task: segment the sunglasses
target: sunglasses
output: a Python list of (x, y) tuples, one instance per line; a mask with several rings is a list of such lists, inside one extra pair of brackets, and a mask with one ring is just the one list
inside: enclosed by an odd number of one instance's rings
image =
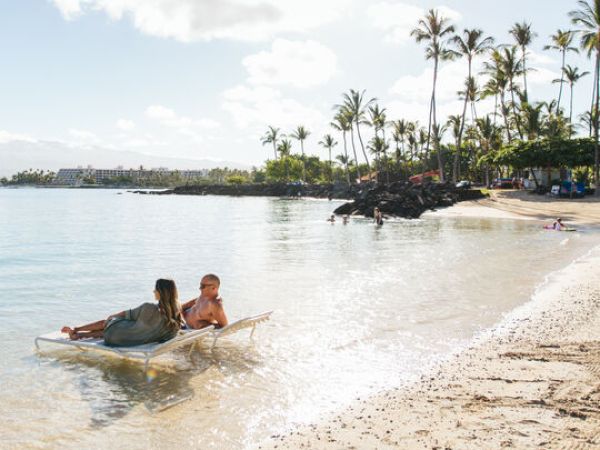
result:
[(207, 284), (201, 283), (199, 287), (201, 289), (205, 289), (205, 288), (210, 286), (214, 286), (214, 284)]

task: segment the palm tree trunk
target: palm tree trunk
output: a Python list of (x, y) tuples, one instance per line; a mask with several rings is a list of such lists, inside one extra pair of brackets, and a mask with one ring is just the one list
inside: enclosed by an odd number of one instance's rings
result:
[(573, 101), (573, 99), (574, 83), (570, 83), (570, 98), (569, 127), (570, 125), (569, 132), (569, 138), (571, 138), (573, 129), (572, 124)]
[(361, 180), (361, 176), (359, 166), (359, 162), (357, 156), (354, 139), (353, 129), (352, 127), (350, 131), (351, 133), (351, 143), (353, 151), (355, 163), (356, 163), (357, 176), (360, 184)]
[(332, 165), (331, 152), (331, 146), (328, 147), (329, 153), (329, 173), (330, 183), (334, 182), (333, 181)]
[(389, 171), (390, 173), (389, 166), (389, 161), (387, 157), (386, 149), (386, 145), (385, 128), (382, 129), (382, 134), (384, 145), (384, 151), (383, 149), (384, 154), (384, 158), (386, 169), (386, 183), (389, 184)]
[(494, 107), (494, 116), (493, 121), (494, 127), (496, 124), (497, 113), (498, 105), (498, 93), (495, 94)]
[(358, 120), (356, 122), (357, 133), (363, 154), (364, 155), (367, 166), (369, 181), (371, 180), (371, 170), (368, 157), (366, 153), (362, 139), (360, 132)]
[(562, 94), (564, 79), (564, 71), (566, 55), (566, 49), (563, 49), (562, 54), (561, 76), (560, 83), (559, 93), (558, 97), (556, 110), (557, 114), (560, 110), (560, 105)]
[(512, 76), (509, 80), (509, 88), (511, 92), (512, 107), (518, 134), (519, 134), (520, 140), (524, 139), (523, 133), (521, 127), (520, 117), (517, 113), (516, 109), (516, 105), (514, 93), (514, 88)]
[(305, 157), (303, 145), (303, 140), (300, 140), (301, 146), (302, 157), (303, 171), (303, 182), (306, 182), (306, 172), (305, 161)]
[[(376, 181), (379, 183), (380, 181), (381, 163), (379, 150), (375, 152), (376, 169), (377, 173), (376, 177)], [(379, 137), (378, 136), (377, 129), (375, 129), (375, 138)]]
[(501, 94), (500, 99), (501, 109), (502, 115), (504, 120), (507, 133), (508, 143), (512, 142), (512, 137), (510, 131), (510, 125), (508, 121), (507, 113), (507, 109), (505, 105), (504, 95), (504, 91), (502, 91)]
[(522, 55), (523, 71), (524, 91), (524, 98), (527, 103), (528, 103), (528, 93), (527, 84), (526, 71), (527, 73), (526, 66), (526, 48), (523, 44), (522, 49)]
[[(593, 122), (594, 108), (594, 104), (596, 96), (597, 87), (597, 83), (594, 81), (593, 85), (591, 101), (590, 110), (589, 135), (590, 139), (593, 135)], [(594, 79), (596, 79), (597, 75), (595, 70), (594, 75)]]
[[(432, 124), (432, 120), (434, 100), (434, 94), (432, 89), (432, 95), (430, 100), (430, 104), (428, 124), (428, 128), (426, 145), (425, 152), (425, 166), (424, 170), (421, 171), (425, 172), (427, 168), (427, 164), (429, 157), (430, 140)], [(421, 148), (421, 154), (423, 154), (423, 148)]]
[(346, 132), (347, 131), (342, 131), (344, 147), (345, 162), (346, 176), (349, 187), (351, 183), (350, 178), (349, 165), (349, 161), (347, 149)]
[(438, 59), (436, 56), (434, 63), (434, 77), (432, 97), (433, 115), (433, 122), (436, 130), (434, 138), (434, 149), (436, 150), (440, 180), (443, 183), (445, 179), (444, 174), (444, 170), (443, 163), (440, 146), (439, 137), (440, 130), (437, 123), (436, 110), (436, 105), (435, 98), (437, 77), (438, 65)]
[(596, 53), (595, 76), (594, 82), (595, 90), (595, 100), (593, 120), (594, 124), (594, 139), (595, 143), (594, 152), (594, 178), (596, 187), (595, 192), (595, 197), (600, 197), (600, 182), (599, 178), (600, 173), (599, 148), (600, 147), (599, 140), (599, 133), (598, 112), (600, 97), (599, 85), (600, 77), (600, 47), (597, 47)]
[(460, 160), (459, 161), (460, 155), (460, 151), (462, 143), (462, 135), (464, 128), (464, 122), (465, 122), (468, 97), (469, 96), (465, 95), (465, 100), (463, 105), (463, 109), (461, 117), (461, 122), (457, 139), (457, 146), (454, 157), (453, 168), (453, 182), (457, 183), (458, 179)]

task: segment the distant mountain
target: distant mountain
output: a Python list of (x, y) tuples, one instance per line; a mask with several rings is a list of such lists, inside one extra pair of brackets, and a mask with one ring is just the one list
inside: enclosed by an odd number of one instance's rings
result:
[(40, 169), (56, 171), (61, 168), (73, 168), (90, 165), (96, 168), (105, 168), (110, 169), (119, 166), (126, 168), (138, 168), (141, 164), (146, 168), (166, 167), (170, 169), (209, 169), (217, 167), (225, 167), (241, 169), (249, 169), (250, 165), (228, 161), (219, 161), (203, 159), (190, 159), (163, 157), (128, 151), (119, 151), (96, 147), (92, 148), (77, 148), (60, 142), (44, 141), (11, 141), (0, 144), (0, 177), (7, 177), (20, 171), (30, 169)]

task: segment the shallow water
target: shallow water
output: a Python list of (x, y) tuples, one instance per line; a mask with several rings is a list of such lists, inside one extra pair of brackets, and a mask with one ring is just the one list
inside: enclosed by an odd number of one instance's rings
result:
[[(584, 253), (598, 238), (597, 232), (561, 233), (542, 231), (539, 223), (509, 220), (438, 218), (389, 221), (378, 229), (367, 219), (352, 219), (348, 225), (324, 221), (339, 202), (224, 197), (144, 196), (110, 190), (70, 190), (0, 189), (0, 336), (4, 344), (0, 349), (0, 448), (39, 447), (155, 448), (184, 445), (207, 448), (247, 448), (297, 422), (307, 421), (372, 392), (402, 383), (418, 375), (430, 362), (465, 344), (475, 333), (498, 322), (506, 312), (527, 301), (546, 275)], [(187, 347), (159, 359), (147, 379), (139, 363), (45, 347), (43, 353), (35, 353), (32, 340), (36, 335), (100, 318), (151, 299), (155, 278), (168, 276), (176, 279), (182, 301), (196, 296), (200, 275), (210, 271), (221, 275), (226, 310), (231, 320), (273, 309), (273, 320), (259, 326), (251, 342), (246, 329), (210, 351), (205, 343), (191, 353)]]

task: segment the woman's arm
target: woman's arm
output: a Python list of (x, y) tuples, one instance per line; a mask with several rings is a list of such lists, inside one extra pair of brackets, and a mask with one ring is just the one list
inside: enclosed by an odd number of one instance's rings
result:
[(109, 316), (108, 317), (106, 320), (107, 321), (111, 320), (111, 319), (119, 317), (120, 318), (124, 318), (126, 317), (126, 313), (125, 311), (121, 311), (121, 312), (116, 313)]

